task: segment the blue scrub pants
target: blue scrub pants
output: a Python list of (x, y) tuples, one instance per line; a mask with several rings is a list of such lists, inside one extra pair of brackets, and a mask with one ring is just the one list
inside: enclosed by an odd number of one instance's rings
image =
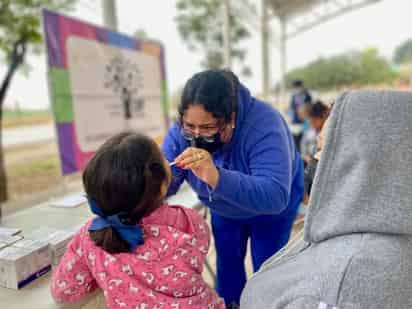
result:
[(229, 219), (216, 214), (212, 210), (211, 219), (217, 257), (217, 292), (225, 301), (227, 305), (234, 303), (239, 304), (241, 294), (246, 282), (245, 259), (247, 248), (247, 242), (250, 237), (251, 244), (251, 252), (254, 271), (258, 270), (264, 261), (273, 255), (288, 243), (296, 211), (294, 212), (293, 216), (271, 215), (265, 215), (254, 217), (250, 219)]

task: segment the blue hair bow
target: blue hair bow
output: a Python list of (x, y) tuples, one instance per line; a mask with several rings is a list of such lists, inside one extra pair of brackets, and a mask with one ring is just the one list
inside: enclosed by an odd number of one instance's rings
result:
[(122, 213), (110, 216), (105, 216), (95, 200), (89, 198), (88, 201), (91, 211), (99, 217), (93, 219), (88, 231), (99, 231), (106, 228), (110, 227), (114, 229), (120, 236), (120, 237), (130, 245), (130, 252), (133, 252), (139, 245), (143, 244), (143, 233), (141, 228), (137, 225), (128, 225), (121, 222), (120, 216)]

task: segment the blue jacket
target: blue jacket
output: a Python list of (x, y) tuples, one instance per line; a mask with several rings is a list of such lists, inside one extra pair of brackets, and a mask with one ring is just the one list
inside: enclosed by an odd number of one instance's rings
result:
[[(303, 196), (303, 164), (296, 149), (290, 132), (285, 121), (277, 110), (266, 104), (252, 97), (246, 88), (241, 87), (239, 91), (239, 102), (235, 129), (230, 143), (225, 145), (221, 150), (213, 154), (214, 161), (219, 170), (220, 177), (216, 187), (213, 191), (209, 186), (200, 180), (190, 171), (181, 170), (177, 167), (172, 167), (172, 181), (168, 195), (175, 194), (182, 182), (186, 180), (198, 195), (199, 199), (214, 212), (224, 217), (236, 219), (246, 219), (261, 215), (276, 215), (280, 214), (294, 218)], [(168, 132), (162, 147), (167, 160), (171, 162), (190, 145), (182, 136), (180, 126), (176, 123)]]

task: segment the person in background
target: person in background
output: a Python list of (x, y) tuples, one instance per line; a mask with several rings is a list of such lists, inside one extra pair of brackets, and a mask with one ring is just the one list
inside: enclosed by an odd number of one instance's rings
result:
[(325, 122), (329, 115), (330, 108), (321, 101), (317, 100), (312, 104), (306, 104), (305, 122), (309, 123), (309, 128), (304, 129), (304, 134), (302, 138), (301, 145), (301, 154), (306, 166), (313, 158), (314, 155), (317, 151), (317, 138)]
[(214, 237), (217, 257), (217, 291), (227, 304), (239, 304), (240, 296), (246, 281), (245, 260), (248, 240), (250, 239), (253, 267), (256, 272), (265, 260), (283, 247), (288, 241), (297, 210), (303, 197), (303, 164), (286, 122), (277, 110), (252, 96), (249, 91), (232, 72), (220, 70), (207, 70), (196, 74), (188, 80), (184, 88), (179, 109), (180, 121), (170, 129), (164, 141), (163, 150), (168, 161), (176, 163), (172, 168), (172, 181), (168, 194), (176, 193), (183, 181), (187, 181), (196, 193), (203, 204), (210, 208), (212, 228)]
[(316, 130), (311, 127), (308, 117), (312, 105), (311, 103), (307, 103), (299, 108), (298, 113), (300, 119), (303, 119), (302, 130), (302, 137), (300, 143), (300, 153), (304, 163), (305, 168), (308, 162), (315, 152), (316, 148), (316, 141), (317, 135)]
[(57, 302), (78, 302), (98, 288), (103, 290), (108, 308), (133, 308), (146, 309), (159, 308), (170, 309), (174, 308), (187, 309), (210, 308), (225, 309), (224, 301), (217, 294), (202, 278), (202, 270), (209, 247), (210, 233), (207, 224), (196, 211), (179, 206), (169, 206), (164, 201), (170, 181), (170, 169), (159, 148), (150, 138), (134, 133), (121, 133), (111, 138), (101, 146), (88, 164), (83, 174), (83, 182), (91, 210), (97, 217), (85, 225), (69, 244), (67, 250), (52, 277), (51, 288), (52, 295)]
[(304, 119), (299, 116), (299, 110), (307, 104), (312, 102), (312, 98), (308, 90), (306, 89), (302, 80), (295, 80), (292, 84), (292, 95), (289, 108), (289, 114), (291, 121), (292, 131), (296, 147), (298, 148), (298, 151), (300, 151), (300, 147), (301, 141), (303, 135), (303, 131)]
[(326, 138), (312, 189), (310, 202), (304, 228), (304, 238), (281, 256), (270, 258), (248, 282), (241, 298), (241, 309), (318, 309), (322, 308), (353, 309), (363, 309), (412, 308), (412, 222), (412, 136), (410, 131), (412, 119), (412, 92), (364, 90), (346, 93), (340, 97), (334, 105), (326, 127)]
[(317, 150), (315, 154), (311, 158), (308, 162), (305, 168), (304, 175), (304, 187), (305, 195), (303, 203), (306, 205), (308, 204), (311, 191), (318, 164), (324, 145), (325, 135), (326, 133), (328, 120), (326, 119), (322, 126), (321, 130), (317, 138), (317, 147), (316, 145)]
[(323, 127), (329, 115), (330, 111), (330, 107), (326, 105), (326, 104), (319, 100), (317, 100), (311, 106), (308, 113), (308, 119), (311, 126), (311, 127), (315, 129), (317, 133), (319, 133)]

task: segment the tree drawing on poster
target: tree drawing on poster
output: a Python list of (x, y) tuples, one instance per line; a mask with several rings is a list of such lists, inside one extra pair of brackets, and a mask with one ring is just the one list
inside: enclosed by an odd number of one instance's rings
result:
[(116, 55), (106, 67), (105, 78), (105, 88), (111, 88), (116, 94), (120, 95), (123, 106), (123, 111), (125, 119), (130, 119), (134, 116), (141, 114), (144, 108), (144, 98), (141, 96), (143, 84), (143, 77), (140, 70), (137, 65), (126, 59), (120, 55)]

